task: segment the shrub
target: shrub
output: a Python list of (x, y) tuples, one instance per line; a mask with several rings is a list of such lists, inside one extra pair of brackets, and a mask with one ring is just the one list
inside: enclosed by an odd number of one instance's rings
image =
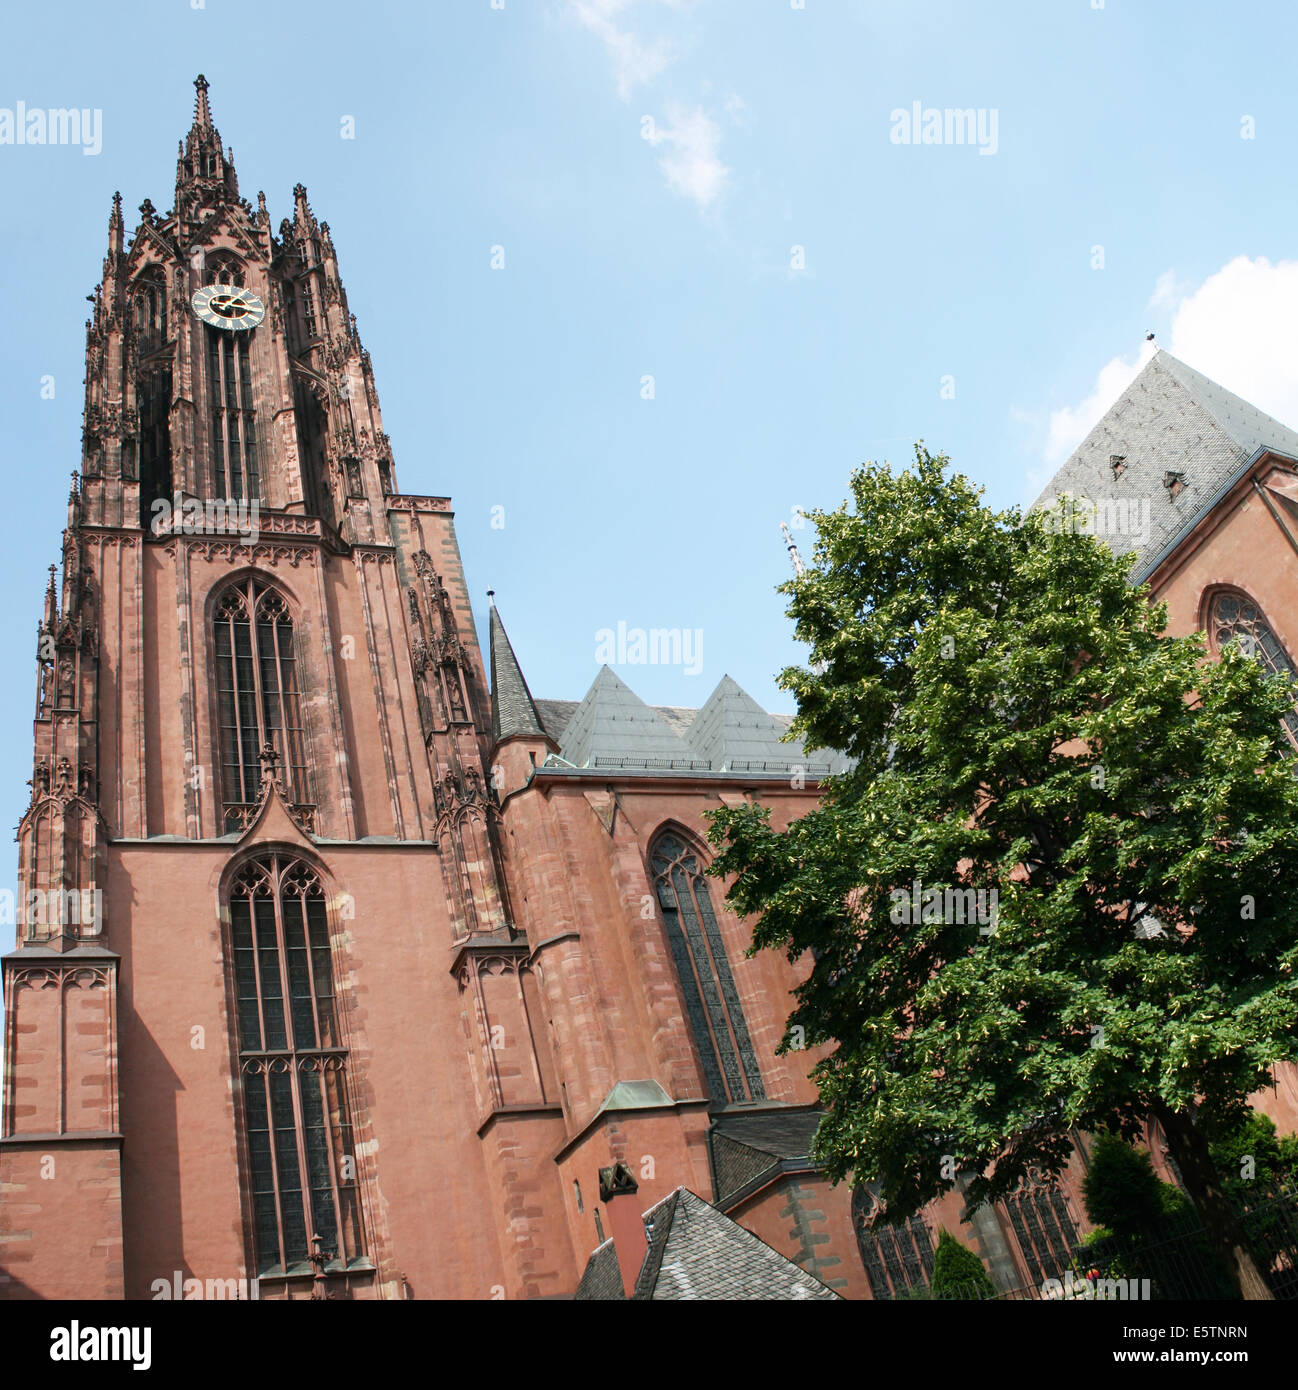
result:
[(1164, 1213), (1164, 1197), (1160, 1190), (1163, 1186), (1153, 1170), (1149, 1154), (1128, 1144), (1118, 1136), (1103, 1131), (1095, 1137), (1088, 1171), (1081, 1186), (1088, 1216), (1097, 1226), (1106, 1227), (1120, 1240), (1151, 1239), (1161, 1226)]
[(995, 1298), (997, 1291), (978, 1255), (943, 1228), (934, 1257), (934, 1268), (930, 1289), (932, 1298), (963, 1298), (972, 1299)]

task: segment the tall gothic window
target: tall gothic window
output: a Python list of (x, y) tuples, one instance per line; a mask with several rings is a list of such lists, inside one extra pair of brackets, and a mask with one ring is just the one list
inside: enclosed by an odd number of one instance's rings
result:
[(291, 615), (281, 593), (251, 575), (222, 592), (215, 611), (214, 647), (216, 657), (222, 787), (226, 830), (240, 829), (246, 822), (249, 809), (259, 801), (261, 776), (260, 750), (269, 743), (278, 755), (286, 796), (290, 803), (309, 804), (307, 740), (302, 720)]
[(253, 395), (249, 356), (249, 332), (233, 333), (209, 327), (207, 333), (209, 409), (211, 421), (212, 469), (212, 497), (220, 499), (239, 500), (260, 500), (260, 486)]
[(324, 889), (317, 873), (301, 860), (272, 856), (245, 865), (234, 880), (229, 899), (243, 1111), (251, 1187), (258, 1275), (304, 1270), (316, 1236), (323, 1251), (344, 1264), (363, 1253), (354, 1140), (346, 1093), (347, 1051), (338, 1020)]
[(1079, 1240), (1078, 1230), (1059, 1185), (1032, 1174), (1019, 1192), (1006, 1199), (1004, 1205), (1033, 1283), (1039, 1286), (1045, 1279), (1056, 1278), (1070, 1268)]
[(172, 389), (172, 371), (169, 363), (144, 370), (137, 379), (139, 472), (142, 525), (147, 528), (153, 522), (152, 505), (157, 498), (170, 498), (172, 491), (172, 469), (170, 435), (170, 413)]
[[(1298, 670), (1257, 606), (1240, 592), (1223, 590), (1214, 595), (1209, 610), (1208, 629), (1213, 646), (1218, 653), (1229, 642), (1236, 641), (1244, 654), (1260, 661), (1268, 672), (1291, 679), (1298, 678)], [(1291, 710), (1283, 717), (1283, 725), (1290, 742), (1298, 748), (1298, 710)]]
[(927, 1288), (931, 1282), (934, 1264), (933, 1236), (921, 1215), (913, 1216), (900, 1226), (892, 1225), (881, 1220), (883, 1207), (871, 1185), (855, 1188), (852, 1195), (852, 1219), (863, 1264), (875, 1299), (890, 1299), (914, 1289)]
[(678, 835), (667, 831), (657, 839), (650, 854), (659, 903), (689, 1022), (702, 1065), (709, 1095), (714, 1104), (737, 1103), (765, 1099), (762, 1081), (705, 878), (692, 851)]

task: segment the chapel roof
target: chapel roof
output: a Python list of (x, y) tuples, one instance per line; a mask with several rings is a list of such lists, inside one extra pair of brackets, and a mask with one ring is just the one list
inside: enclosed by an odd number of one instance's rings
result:
[[(837, 1301), (840, 1295), (685, 1187), (681, 1187), (644, 1213), (647, 1247), (632, 1295), (634, 1301), (700, 1301), (723, 1300), (768, 1301), (809, 1300)], [(593, 1251), (575, 1296), (578, 1300), (625, 1299), (612, 1239)]]
[(1136, 553), (1132, 574), (1138, 581), (1215, 503), (1224, 489), (1263, 449), (1298, 459), (1298, 433), (1258, 409), (1160, 348), (1050, 480), (1033, 506), (1042, 506), (1063, 494), (1101, 504), (1126, 502), (1129, 524), (1108, 525), (1101, 536), (1116, 554)]

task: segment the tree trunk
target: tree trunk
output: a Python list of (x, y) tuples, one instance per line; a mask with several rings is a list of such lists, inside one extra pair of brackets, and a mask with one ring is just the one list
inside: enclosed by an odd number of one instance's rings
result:
[(1273, 1300), (1273, 1293), (1252, 1257), (1232, 1205), (1222, 1188), (1221, 1181), (1211, 1158), (1208, 1143), (1187, 1112), (1174, 1111), (1162, 1104), (1156, 1104), (1151, 1111), (1163, 1128), (1170, 1154), (1176, 1163), (1186, 1190), (1203, 1221), (1208, 1241), (1236, 1282), (1245, 1300)]

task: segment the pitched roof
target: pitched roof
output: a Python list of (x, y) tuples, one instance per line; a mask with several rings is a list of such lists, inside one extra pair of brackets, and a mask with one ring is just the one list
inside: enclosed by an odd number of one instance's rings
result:
[(764, 1110), (718, 1114), (709, 1131), (709, 1136), (716, 1201), (718, 1208), (727, 1209), (739, 1196), (749, 1194), (778, 1173), (807, 1166), (809, 1151), (823, 1112), (816, 1107), (781, 1107)]
[(689, 746), (668, 726), (667, 722), (641, 701), (608, 666), (603, 666), (564, 729), (561, 743), (562, 759), (576, 767), (617, 767), (629, 761), (636, 766), (667, 770), (693, 770), (698, 760)]
[(846, 769), (851, 760), (822, 749), (808, 756), (801, 741), (781, 742), (792, 717), (768, 713), (727, 674), (700, 709), (645, 705), (609, 667), (603, 667), (582, 702), (541, 699), (534, 704), (545, 731), (561, 748), (562, 760), (576, 767), (612, 767), (670, 771), (704, 771), (783, 775), (799, 766), (812, 778)]
[(819, 751), (809, 760), (801, 740), (781, 741), (790, 721), (769, 714), (727, 674), (723, 678), (693, 719), (686, 738), (698, 757), (708, 760), (713, 769), (756, 772), (787, 771), (798, 765), (825, 771), (842, 771), (848, 760), (827, 751)]
[(613, 1240), (609, 1239), (596, 1249), (590, 1257), (585, 1271), (573, 1297), (579, 1301), (625, 1300), (625, 1294)]
[[(1117, 554), (1137, 553), (1132, 575), (1137, 575), (1214, 504), (1224, 484), (1263, 448), (1298, 459), (1298, 434), (1166, 352), (1159, 349), (1050, 481), (1034, 505), (1040, 506), (1065, 493), (1094, 502), (1126, 504), (1126, 510), (1115, 510), (1099, 534)], [(1122, 460), (1117, 476), (1111, 461)], [(1181, 483), (1174, 495), (1169, 483)]]
[(516, 734), (529, 734), (544, 737), (546, 732), (500, 618), (493, 597), (490, 607), (490, 646), (492, 733), (495, 742)]
[[(534, 703), (546, 732), (554, 742), (561, 743), (568, 724), (582, 702), (577, 700), (537, 699)], [(692, 708), (669, 706), (650, 706), (649, 708), (665, 722), (672, 731), (684, 738), (697, 711)]]
[(682, 1186), (644, 1214), (648, 1246), (632, 1297), (638, 1301), (753, 1300), (757, 1301), (814, 1300), (838, 1301), (839, 1295), (741, 1226)]

